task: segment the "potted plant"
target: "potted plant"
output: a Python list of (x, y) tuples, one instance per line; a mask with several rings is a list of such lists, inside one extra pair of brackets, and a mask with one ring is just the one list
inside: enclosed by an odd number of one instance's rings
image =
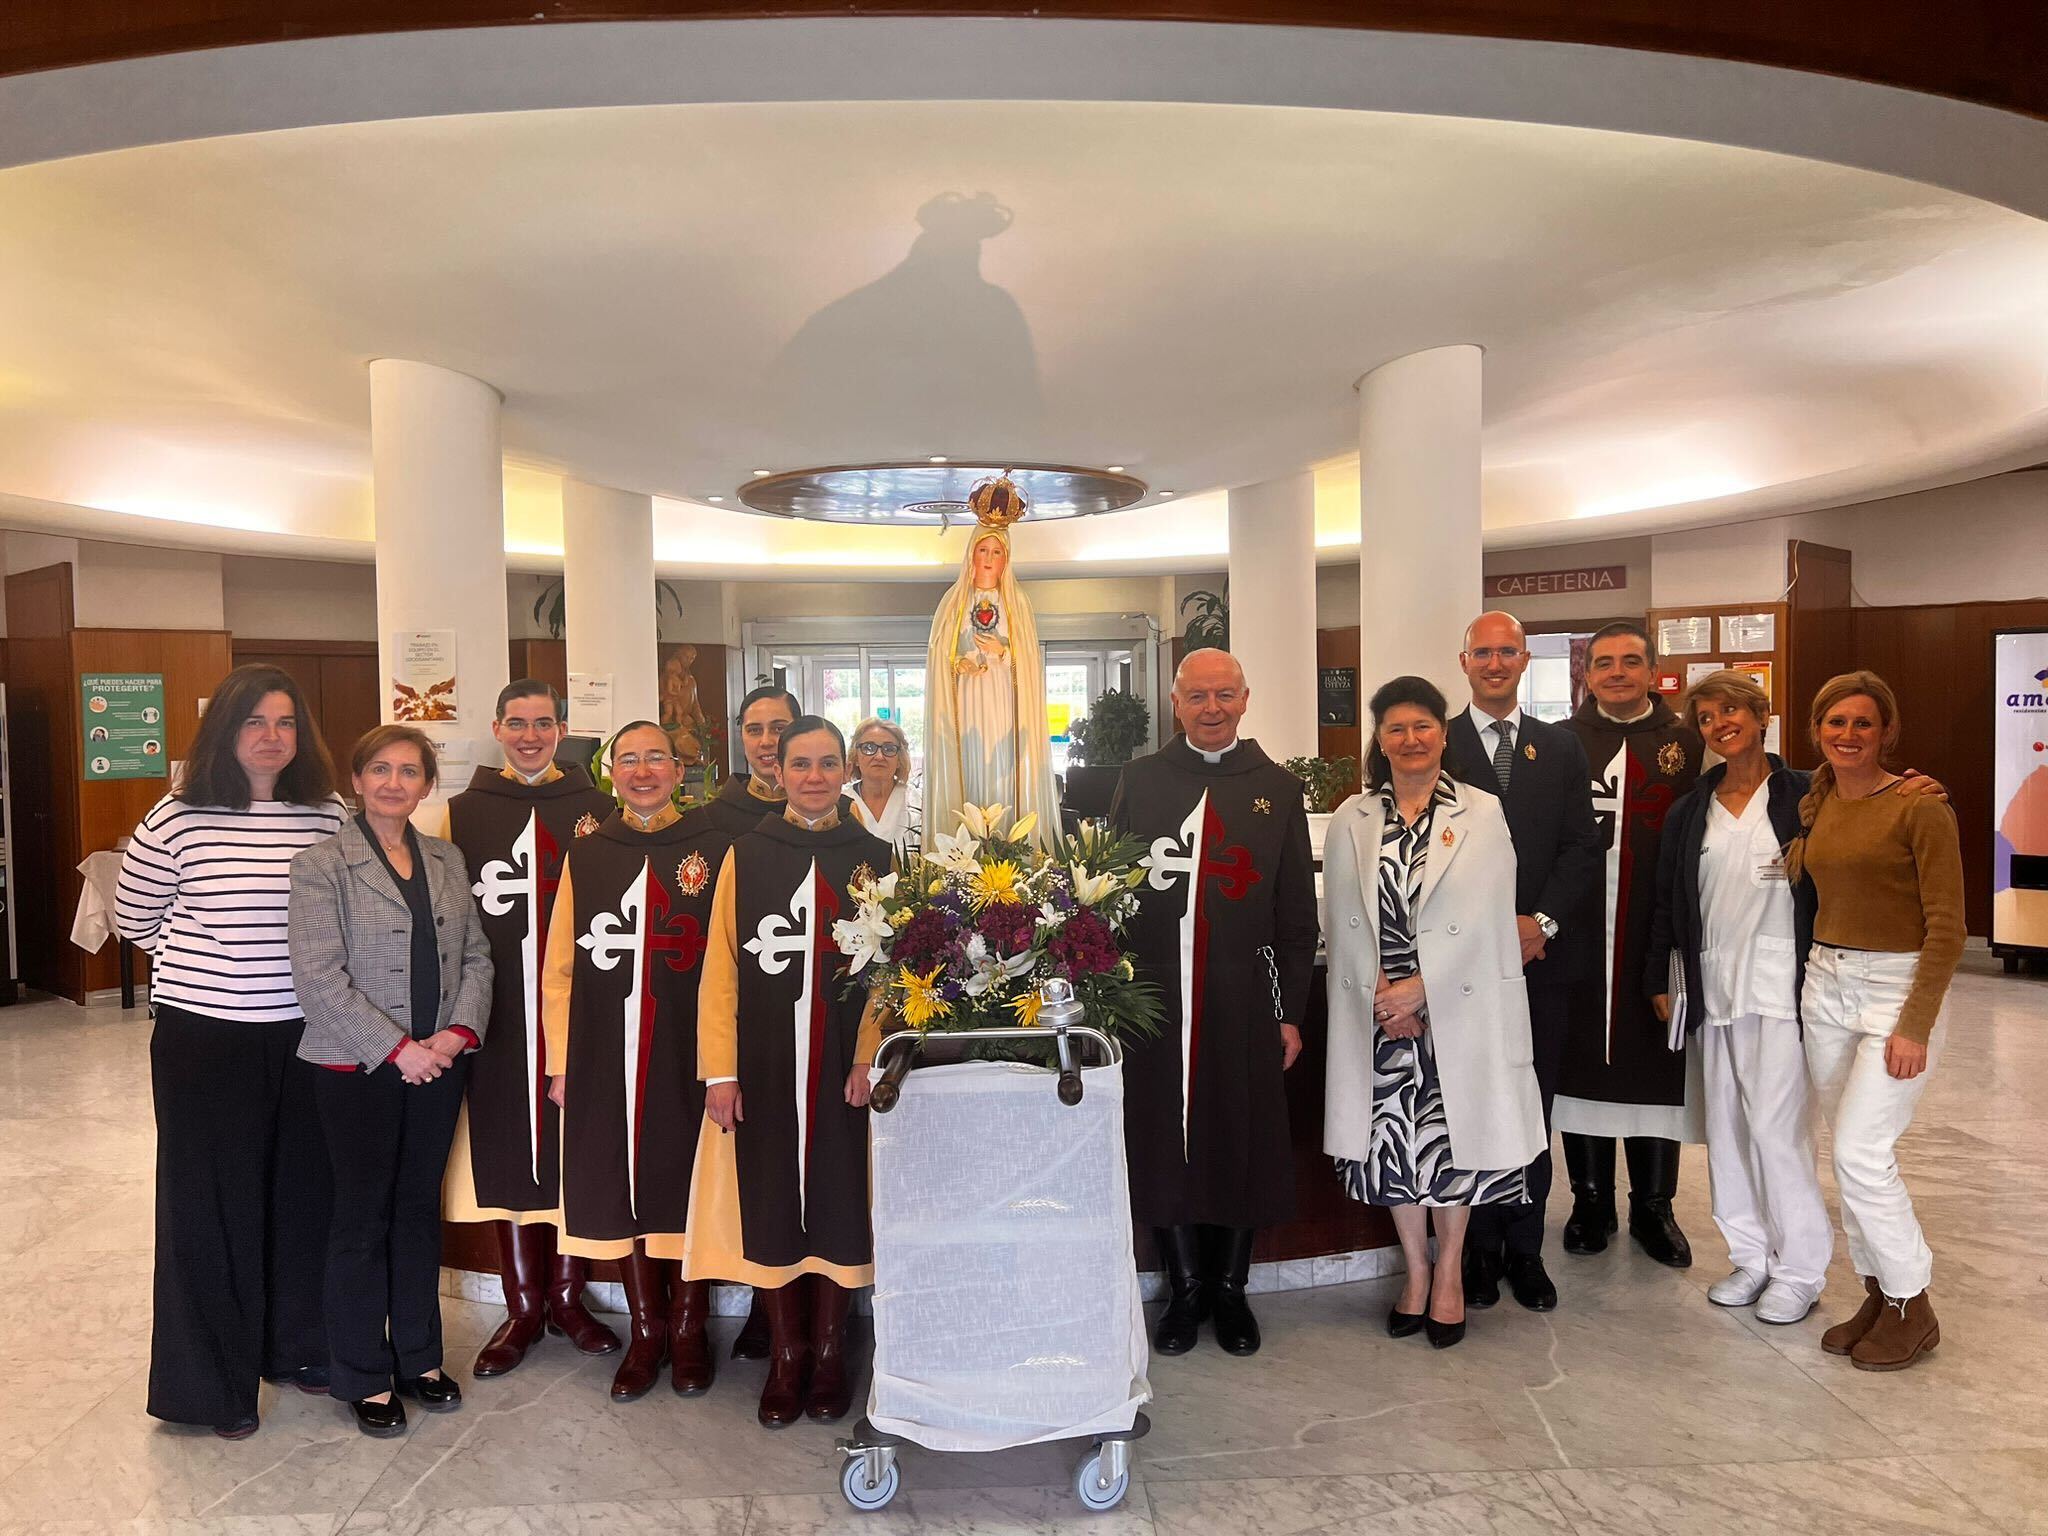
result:
[(1145, 744), (1150, 728), (1150, 709), (1143, 700), (1121, 690), (1106, 690), (1093, 703), (1088, 716), (1069, 725), (1069, 765), (1066, 776), (1065, 807), (1081, 818), (1107, 815), (1122, 765), (1130, 761)]
[(1192, 651), (1206, 648), (1229, 649), (1229, 609), (1227, 595), (1204, 589), (1189, 592), (1181, 601), (1178, 609), (1184, 616), (1192, 606), (1194, 614), (1186, 620), (1184, 628), (1185, 650)]
[(1332, 757), (1289, 758), (1282, 766), (1302, 780), (1308, 806), (1311, 841), (1315, 856), (1320, 862), (1325, 836), (1333, 812), (1358, 786), (1358, 760), (1352, 756)]

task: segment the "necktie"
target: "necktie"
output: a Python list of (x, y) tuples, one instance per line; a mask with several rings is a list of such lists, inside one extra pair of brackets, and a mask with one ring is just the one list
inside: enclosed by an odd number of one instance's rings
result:
[(1493, 728), (1496, 734), (1496, 742), (1492, 757), (1493, 766), (1503, 793), (1508, 788), (1512, 763), (1513, 728), (1510, 722), (1502, 720), (1495, 722)]

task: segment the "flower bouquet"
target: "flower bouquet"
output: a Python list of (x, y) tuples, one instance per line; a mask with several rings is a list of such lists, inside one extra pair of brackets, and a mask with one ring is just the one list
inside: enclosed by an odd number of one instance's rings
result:
[(1041, 984), (1055, 976), (1069, 981), (1090, 1025), (1114, 1037), (1157, 1035), (1164, 1010), (1157, 985), (1137, 979), (1118, 937), (1137, 907), (1143, 844), (1090, 823), (1074, 836), (1057, 838), (1049, 852), (1032, 841), (1035, 815), (1008, 824), (1006, 806), (964, 806), (958, 831), (929, 837), (923, 851), (890, 875), (858, 875), (851, 888), (856, 912), (833, 925), (834, 943), (849, 958), (854, 983), (885, 993), (889, 1012), (907, 1026), (928, 1033), (1037, 1024)]

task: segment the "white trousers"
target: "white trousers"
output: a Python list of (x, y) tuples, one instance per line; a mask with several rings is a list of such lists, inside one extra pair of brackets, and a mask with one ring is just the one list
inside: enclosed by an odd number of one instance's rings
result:
[(1933, 1261), (1899, 1171), (1895, 1149), (1933, 1072), (1946, 1031), (1945, 1003), (1928, 1044), (1927, 1069), (1914, 1079), (1896, 1080), (1887, 1072), (1884, 1053), (1917, 967), (1917, 954), (1843, 950), (1815, 944), (1809, 955), (1802, 997), (1806, 1058), (1817, 1098), (1833, 1132), (1833, 1162), (1851, 1259), (1859, 1275), (1876, 1277), (1885, 1295), (1899, 1300), (1920, 1294), (1930, 1282)]
[(1817, 1178), (1808, 1071), (1797, 1022), (1750, 1016), (1721, 1025), (1705, 1025), (1698, 1032), (1705, 1092), (1705, 1123), (1713, 1216), (1736, 1268), (1799, 1287), (1811, 1297), (1821, 1293), (1833, 1250), (1833, 1230)]

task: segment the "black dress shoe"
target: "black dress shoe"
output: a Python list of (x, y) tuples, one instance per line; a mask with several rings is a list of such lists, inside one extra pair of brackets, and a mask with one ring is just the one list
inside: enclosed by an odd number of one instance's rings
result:
[(1435, 1349), (1445, 1349), (1456, 1345), (1465, 1336), (1466, 1324), (1464, 1320), (1447, 1324), (1425, 1314), (1423, 1325), (1430, 1343)]
[(1580, 1199), (1575, 1200), (1572, 1211), (1562, 1230), (1562, 1246), (1566, 1252), (1579, 1255), (1588, 1255), (1602, 1252), (1608, 1247), (1608, 1237), (1618, 1230), (1618, 1218), (1611, 1194), (1605, 1201)]
[(259, 1426), (259, 1416), (252, 1413), (240, 1418), (213, 1426), (213, 1432), (219, 1438), (232, 1441), (246, 1439), (255, 1433)]
[[(1543, 1312), (1555, 1309), (1558, 1299), (1556, 1289), (1546, 1271), (1540, 1256), (1536, 1254), (1508, 1254), (1504, 1275), (1517, 1302), (1528, 1310)], [(1471, 1299), (1468, 1291), (1468, 1306)]]
[(1468, 1248), (1463, 1256), (1462, 1281), (1468, 1307), (1486, 1309), (1499, 1302), (1499, 1269), (1491, 1256)]
[(365, 1435), (375, 1438), (391, 1438), (404, 1435), (407, 1425), (404, 1408), (395, 1395), (387, 1401), (357, 1400), (350, 1404), (358, 1429)]
[(1692, 1266), (1692, 1255), (1688, 1240), (1676, 1222), (1670, 1201), (1662, 1198), (1631, 1200), (1629, 1229), (1631, 1236), (1652, 1259), (1669, 1267), (1683, 1269)]
[(396, 1387), (398, 1394), (418, 1401), (429, 1412), (441, 1413), (458, 1411), (462, 1403), (462, 1394), (458, 1384), (444, 1372), (440, 1377), (423, 1376), (398, 1380)]
[(1170, 1356), (1185, 1354), (1196, 1342), (1200, 1322), (1207, 1309), (1207, 1290), (1202, 1277), (1198, 1230), (1193, 1225), (1154, 1228), (1155, 1241), (1167, 1279), (1168, 1302), (1154, 1330), (1153, 1347), (1157, 1353)]
[(1391, 1338), (1405, 1338), (1422, 1331), (1425, 1323), (1425, 1314), (1403, 1312), (1397, 1306), (1390, 1308), (1385, 1331)]
[(1203, 1277), (1206, 1284), (1209, 1318), (1214, 1339), (1223, 1351), (1239, 1358), (1257, 1353), (1261, 1345), (1261, 1331), (1247, 1300), (1247, 1288), (1255, 1233), (1253, 1229), (1206, 1226), (1201, 1229), (1204, 1251)]

